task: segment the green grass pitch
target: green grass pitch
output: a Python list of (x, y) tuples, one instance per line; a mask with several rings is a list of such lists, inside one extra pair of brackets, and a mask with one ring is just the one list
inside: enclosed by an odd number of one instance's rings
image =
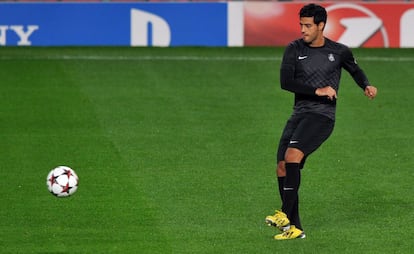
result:
[[(414, 198), (413, 135), (414, 49), (354, 49), (354, 54), (372, 82), (379, 90), (378, 97), (372, 101), (368, 100), (347, 73), (343, 71), (335, 130), (330, 139), (307, 160), (300, 191), (302, 220), (307, 234), (307, 239), (278, 242), (271, 238), (278, 231), (265, 225), (264, 218), (280, 206), (275, 177), (275, 152), (281, 130), (292, 109), (293, 96), (279, 88), (279, 69), (283, 48), (98, 48), (0, 48), (0, 197), (0, 253), (7, 253), (319, 253), (408, 253), (413, 250)], [(59, 165), (66, 165), (74, 168), (80, 178), (79, 190), (71, 198), (58, 199), (48, 193), (45, 182), (48, 171)]]

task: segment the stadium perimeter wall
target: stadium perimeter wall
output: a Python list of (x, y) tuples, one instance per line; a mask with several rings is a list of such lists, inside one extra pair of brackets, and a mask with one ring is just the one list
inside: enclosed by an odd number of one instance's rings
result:
[[(109, 2), (89, 3), (0, 3), (0, 45), (5, 46), (136, 46), (147, 47), (151, 46), (164, 47), (187, 46), (229, 46), (284, 46), (290, 41), (300, 36), (297, 12), (304, 3), (292, 2), (247, 1), (247, 2), (169, 2), (113, 3)], [(414, 25), (414, 3), (354, 2), (322, 2), (328, 11), (328, 21), (325, 34), (332, 39), (337, 40), (351, 47), (368, 47), (399, 48), (414, 47), (414, 34), (411, 29)]]

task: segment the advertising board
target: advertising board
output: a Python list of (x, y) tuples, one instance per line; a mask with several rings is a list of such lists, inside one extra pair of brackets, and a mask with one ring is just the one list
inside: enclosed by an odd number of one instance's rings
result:
[[(414, 35), (412, 27), (414, 26), (414, 3), (361, 3), (328, 2), (320, 4), (327, 9), (328, 15), (328, 19), (325, 31), (327, 37), (345, 44), (351, 47), (392, 47), (396, 48), (401, 47), (414, 47)], [(300, 30), (298, 13), (303, 3), (258, 2), (257, 2), (246, 2), (244, 6), (244, 45), (249, 46), (284, 46), (291, 41), (300, 37)]]
[(183, 4), (167, 3), (112, 3), (24, 3), (20, 4), (4, 3), (0, 5), (0, 45), (39, 46), (59, 46), (72, 45), (95, 46), (99, 45), (112, 46), (178, 46), (195, 45), (228, 46), (227, 9), (227, 3), (187, 3)]
[[(298, 13), (304, 2), (252, 1), (244, 2), (169, 2), (113, 3), (109, 2), (91, 3), (10, 3), (0, 3), (0, 46), (139, 46), (146, 47), (156, 46), (163, 47), (186, 46), (283, 46), (300, 36)], [(327, 37), (353, 47), (414, 47), (414, 34), (412, 30), (414, 23), (414, 3), (393, 3), (341, 2), (320, 2), (328, 10), (328, 20), (325, 32)]]

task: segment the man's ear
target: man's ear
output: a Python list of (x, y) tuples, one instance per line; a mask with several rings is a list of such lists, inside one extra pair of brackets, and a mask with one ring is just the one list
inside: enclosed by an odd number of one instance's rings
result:
[(320, 22), (318, 25), (318, 30), (323, 31), (325, 27), (325, 23), (324, 22)]

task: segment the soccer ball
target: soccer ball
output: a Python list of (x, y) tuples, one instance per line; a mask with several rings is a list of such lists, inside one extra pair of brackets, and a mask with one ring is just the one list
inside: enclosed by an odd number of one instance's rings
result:
[(46, 183), (49, 190), (51, 194), (55, 195), (57, 197), (68, 197), (75, 193), (78, 187), (79, 178), (78, 177), (74, 170), (66, 166), (60, 166), (51, 170), (48, 175)]

